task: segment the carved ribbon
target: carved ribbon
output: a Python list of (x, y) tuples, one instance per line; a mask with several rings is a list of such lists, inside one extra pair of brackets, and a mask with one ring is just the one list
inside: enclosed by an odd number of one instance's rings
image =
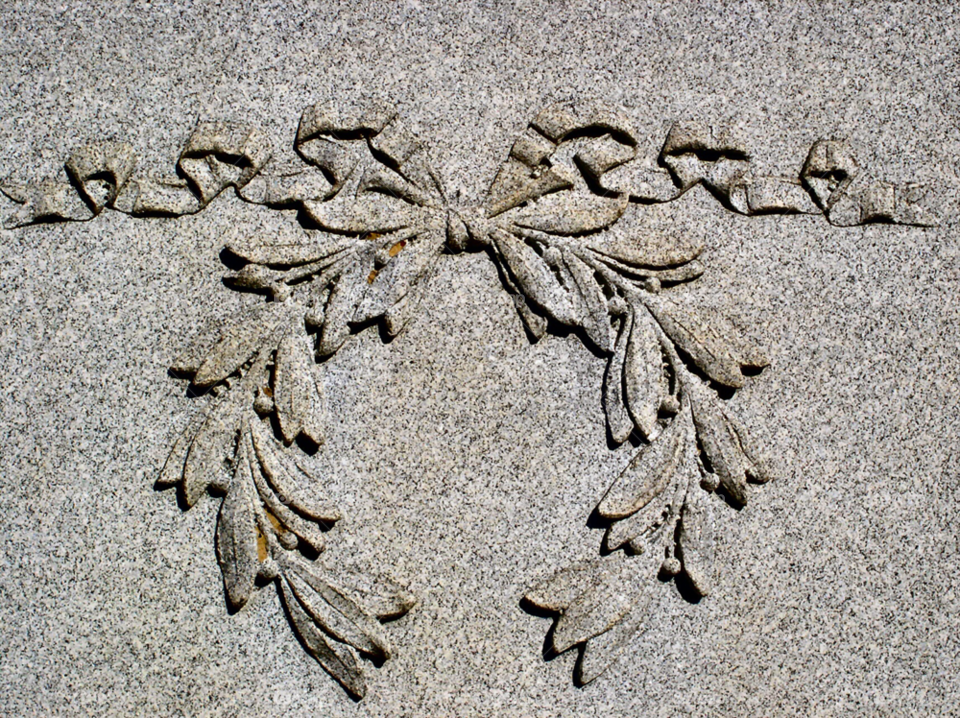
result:
[(101, 143), (80, 147), (72, 153), (65, 166), (70, 182), (52, 179), (25, 185), (4, 182), (0, 188), (8, 197), (23, 206), (5, 222), (8, 229), (43, 221), (90, 220), (107, 207), (136, 216), (177, 216), (196, 213), (205, 207), (227, 187), (242, 187), (262, 169), (271, 156), (269, 141), (258, 129), (246, 124), (222, 122), (201, 122), (188, 139), (177, 163), (178, 176), (168, 177), (133, 177), (137, 162), (132, 147), (123, 143)]
[[(514, 146), (491, 191), (485, 214), (495, 216), (527, 200), (509, 190), (520, 174), (537, 168), (561, 140), (584, 128), (603, 129), (610, 135), (579, 163), (604, 191), (629, 196), (633, 202), (670, 202), (698, 184), (703, 184), (730, 210), (746, 215), (770, 213), (824, 214), (831, 223), (841, 227), (879, 221), (928, 227), (936, 223), (931, 187), (918, 184), (895, 185), (875, 180), (862, 173), (846, 143), (825, 139), (814, 143), (798, 177), (766, 177), (753, 172), (748, 144), (732, 130), (715, 129), (698, 122), (678, 122), (669, 130), (655, 167), (636, 160), (636, 136), (627, 117), (601, 107), (557, 105), (542, 111)], [(8, 229), (45, 221), (82, 221), (94, 218), (106, 207), (137, 216), (179, 216), (199, 212), (227, 187), (234, 187), (245, 201), (279, 208), (296, 207), (307, 201), (324, 199), (337, 192), (354, 164), (340, 141), (363, 134), (376, 135), (385, 155), (401, 160), (419, 144), (414, 136), (396, 118), (396, 110), (385, 104), (372, 104), (350, 115), (328, 105), (312, 106), (303, 112), (294, 147), (303, 163), (287, 165), (273, 160), (269, 139), (253, 125), (231, 122), (200, 122), (179, 156), (175, 177), (133, 177), (137, 162), (132, 147), (115, 141), (78, 147), (64, 165), (69, 182), (52, 178), (26, 184), (0, 182), (0, 191), (22, 207), (4, 222)], [(545, 193), (559, 188), (563, 180), (547, 170), (537, 189)]]

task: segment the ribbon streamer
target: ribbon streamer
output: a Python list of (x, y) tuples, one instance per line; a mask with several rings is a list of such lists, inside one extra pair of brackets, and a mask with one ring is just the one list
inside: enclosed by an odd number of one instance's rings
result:
[(177, 163), (178, 176), (132, 178), (137, 162), (131, 146), (120, 143), (101, 143), (78, 148), (64, 165), (71, 182), (49, 179), (26, 185), (0, 183), (0, 191), (22, 206), (4, 223), (9, 229), (44, 221), (82, 221), (94, 218), (106, 207), (137, 216), (150, 215), (179, 216), (199, 212), (227, 187), (243, 187), (265, 166), (272, 154), (268, 139), (259, 129), (247, 124), (224, 122), (200, 122), (190, 136)]
[(659, 158), (659, 167), (628, 165), (605, 176), (601, 187), (610, 191), (628, 193), (635, 202), (652, 203), (673, 201), (698, 184), (703, 184), (729, 209), (742, 215), (779, 214), (823, 214), (832, 225), (845, 227), (875, 222), (920, 226), (937, 225), (934, 194), (930, 186), (912, 183), (899, 186), (875, 180), (862, 173), (847, 144), (841, 141), (823, 140), (814, 143), (797, 177), (776, 177), (757, 175), (753, 169), (747, 143), (730, 130), (715, 130), (700, 123), (676, 123), (669, 131)]
[[(928, 226), (937, 224), (932, 187), (918, 184), (895, 185), (872, 179), (861, 171), (846, 143), (827, 139), (814, 143), (797, 177), (770, 177), (755, 174), (746, 142), (731, 129), (718, 129), (696, 122), (675, 123), (668, 133), (655, 166), (637, 160), (637, 138), (627, 117), (601, 106), (564, 107), (557, 104), (541, 112), (514, 145), (492, 186), (482, 215), (490, 219), (544, 194), (568, 188), (572, 182), (548, 162), (560, 142), (585, 132), (600, 133), (601, 138), (577, 158), (579, 167), (600, 191), (627, 195), (637, 203), (671, 202), (700, 183), (712, 192), (725, 207), (740, 214), (822, 214), (835, 226), (851, 226), (873, 222)], [(443, 192), (424, 159), (422, 147), (389, 105), (377, 103), (350, 112), (320, 104), (303, 111), (294, 146), (301, 163), (273, 162), (269, 139), (253, 125), (230, 122), (200, 122), (187, 141), (173, 177), (133, 177), (137, 161), (130, 145), (112, 142), (89, 145), (75, 150), (64, 166), (69, 180), (47, 179), (27, 184), (0, 182), (0, 191), (20, 206), (4, 223), (9, 229), (47, 221), (86, 221), (98, 216), (106, 207), (137, 216), (179, 216), (199, 212), (226, 188), (234, 187), (243, 200), (276, 208), (294, 208), (333, 197), (359, 162), (353, 139), (363, 138), (406, 177)], [(536, 184), (528, 182), (532, 171), (538, 172)]]

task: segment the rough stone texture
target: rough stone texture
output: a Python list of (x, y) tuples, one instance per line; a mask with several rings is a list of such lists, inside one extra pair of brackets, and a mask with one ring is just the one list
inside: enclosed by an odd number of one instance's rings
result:
[(950, 4), (831, 5), (499, 6), (400, 4), (228, 9), (205, 5), (29, 2), (0, 9), (0, 176), (22, 183), (56, 175), (74, 147), (106, 139), (129, 143), (145, 167), (170, 174), (197, 121), (254, 122), (290, 160), (301, 111), (320, 101), (359, 105), (368, 94), (388, 99), (427, 146), (446, 189), (475, 207), (531, 118), (551, 102), (596, 99), (621, 109), (644, 138), (637, 151), (655, 156), (674, 121), (738, 128), (761, 175), (795, 177), (814, 141), (847, 137), (860, 165), (895, 185), (918, 181), (949, 189), (941, 227), (831, 226), (818, 216), (738, 216), (697, 186), (670, 207), (704, 250), (696, 297), (706, 308), (725, 305), (764, 347), (772, 364), (732, 399), (735, 411), (779, 460), (778, 480), (755, 492), (747, 508), (718, 512), (717, 580), (709, 597), (691, 605), (668, 583), (652, 597), (648, 628), (608, 672), (583, 689), (571, 682), (574, 652), (543, 661), (547, 619), (521, 611), (520, 599), (535, 582), (576, 561), (594, 557), (603, 535), (587, 518), (634, 450), (608, 448), (601, 392), (604, 363), (574, 336), (548, 336), (532, 347), (492, 263), (482, 253), (442, 257), (416, 321), (388, 345), (371, 329), (350, 340), (326, 367), (327, 441), (316, 459), (344, 516), (327, 538), (326, 560), (387, 568), (420, 598), (414, 611), (387, 626), (394, 655), (380, 668), (367, 668), (367, 698), (355, 704), (299, 646), (274, 590), (259, 591), (241, 611), (229, 616), (213, 542), (218, 502), (205, 497), (187, 513), (152, 484), (194, 407), (166, 369), (202, 326), (256, 302), (224, 288), (218, 253), (239, 223), (276, 233), (293, 215), (251, 206), (226, 192), (196, 216), (150, 220), (108, 212), (89, 223), (49, 224), (0, 233), (2, 405), (2, 659), (0, 709), (10, 715), (646, 715), (948, 715), (960, 701), (958, 681), (958, 347), (957, 161), (960, 156), (957, 12)]

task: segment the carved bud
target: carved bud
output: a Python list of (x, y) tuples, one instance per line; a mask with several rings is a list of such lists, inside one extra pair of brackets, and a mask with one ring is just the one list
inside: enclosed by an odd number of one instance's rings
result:
[(668, 576), (675, 576), (680, 572), (682, 567), (680, 561), (675, 557), (671, 556), (663, 561), (661, 567), (661, 571)]
[(554, 247), (546, 247), (543, 252), (542, 257), (545, 263), (552, 268), (556, 268), (559, 266), (561, 259), (561, 251)]
[(325, 315), (324, 310), (322, 306), (313, 306), (305, 313), (304, 318), (305, 325), (308, 331), (312, 332), (317, 331), (322, 328)]
[(272, 396), (272, 390), (268, 387), (259, 387), (256, 396), (254, 404), (254, 410), (261, 415), (266, 415), (271, 413), (275, 410), (275, 405)]
[(701, 480), (700, 483), (701, 488), (709, 492), (714, 492), (719, 488), (720, 480), (716, 473), (709, 472), (704, 475)]
[(680, 408), (680, 402), (676, 396), (669, 394), (662, 397), (660, 409), (667, 414), (677, 414)]
[(225, 276), (224, 280), (231, 286), (238, 289), (259, 290), (272, 289), (281, 277), (281, 273), (258, 264), (248, 264), (238, 271)]
[(613, 295), (608, 301), (608, 307), (609, 313), (613, 316), (622, 316), (626, 314), (629, 308), (627, 303), (624, 298), (618, 295)]

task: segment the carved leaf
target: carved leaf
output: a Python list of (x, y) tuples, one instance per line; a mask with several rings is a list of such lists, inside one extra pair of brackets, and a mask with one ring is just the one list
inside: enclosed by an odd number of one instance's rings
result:
[(229, 273), (224, 276), (224, 282), (232, 288), (239, 290), (259, 291), (267, 290), (275, 295), (284, 279), (284, 274), (280, 270), (272, 269), (262, 265), (248, 264), (235, 273)]
[(704, 323), (677, 303), (661, 295), (648, 294), (644, 299), (650, 310), (668, 337), (709, 377), (722, 385), (739, 389), (744, 383), (744, 377), (727, 341), (711, 326)]
[(324, 434), (327, 415), (327, 410), (323, 380), (319, 373), (315, 364), (311, 364), (312, 391), (311, 396), (314, 403), (314, 407), (302, 423), (301, 434), (309, 439), (317, 447), (324, 442)]
[[(169, 368), (171, 372), (184, 378), (193, 377), (221, 338), (223, 332), (222, 319), (210, 317), (202, 325), (201, 330), (196, 333), (185, 346), (179, 349), (177, 355), (170, 364)], [(250, 316), (250, 312), (243, 314), (239, 322), (243, 322)], [(253, 312), (259, 311), (263, 305), (257, 304)]]
[(598, 558), (571, 565), (557, 572), (528, 591), (525, 595), (526, 600), (535, 606), (544, 610), (560, 612), (564, 610), (591, 586), (596, 583), (604, 569), (604, 562)]
[(556, 276), (540, 255), (529, 245), (513, 235), (496, 229), (493, 237), (498, 254), (512, 275), (517, 285), (526, 297), (546, 311), (560, 323), (570, 325), (576, 323), (574, 308), (567, 293), (561, 286)]
[(642, 573), (631, 588), (633, 592), (629, 608), (623, 617), (606, 631), (590, 639), (586, 643), (577, 668), (577, 677), (579, 685), (586, 685), (594, 680), (615, 663), (630, 643), (635, 639), (648, 615), (652, 596), (657, 584), (656, 578), (662, 557), (655, 552), (650, 552), (645, 555), (628, 559), (638, 563)]
[(365, 695), (366, 687), (356, 654), (350, 647), (330, 638), (320, 629), (297, 599), (287, 580), (280, 583), (283, 600), (294, 628), (307, 650), (331, 676), (341, 683), (345, 689), (357, 698), (361, 698)]
[(631, 550), (637, 553), (645, 552), (651, 543), (668, 534), (672, 535), (671, 528), (677, 520), (683, 501), (689, 477), (698, 470), (692, 457), (692, 442), (688, 436), (682, 444), (685, 455), (678, 466), (670, 473), (665, 488), (654, 494), (645, 506), (623, 519), (616, 521), (606, 532), (605, 543), (607, 550), (614, 550), (629, 542)]
[(235, 255), (252, 263), (262, 265), (277, 265), (296, 266), (328, 259), (332, 262), (336, 257), (356, 244), (356, 239), (314, 231), (305, 233), (300, 241), (290, 241), (289, 237), (278, 241), (259, 236), (228, 242), (226, 248)]
[(663, 492), (674, 477), (685, 449), (687, 429), (681, 416), (677, 416), (670, 423), (665, 431), (653, 442), (642, 448), (611, 486), (598, 507), (599, 514), (606, 518), (623, 519), (642, 509)]
[[(391, 337), (397, 337), (413, 319), (421, 303), (421, 292), (414, 292), (403, 297), (392, 305), (383, 316), (383, 325), (387, 335)], [(426, 269), (418, 282), (422, 283), (426, 281), (432, 271), (432, 266)]]
[(238, 370), (257, 353), (263, 350), (263, 345), (270, 337), (289, 309), (281, 303), (271, 302), (260, 305), (243, 319), (223, 332), (220, 339), (200, 366), (194, 377), (193, 384), (199, 388), (205, 388), (215, 385)]
[(417, 604), (416, 597), (400, 583), (372, 568), (344, 570), (337, 573), (336, 582), (357, 600), (367, 613), (374, 616), (381, 621), (393, 620), (403, 616)]
[[(703, 324), (712, 328), (716, 334), (724, 338), (731, 355), (740, 366), (757, 369), (761, 369), (769, 366), (770, 361), (763, 350), (744, 336), (744, 332), (737, 323), (720, 311), (709, 307), (698, 307), (696, 313)], [(678, 305), (683, 301), (678, 297)]]
[(424, 287), (434, 271), (439, 257), (444, 251), (446, 236), (443, 232), (435, 232), (433, 236), (433, 247), (425, 247), (423, 266), (416, 274), (408, 271), (407, 274), (414, 277), (405, 295), (391, 305), (383, 315), (383, 326), (388, 336), (396, 337), (408, 326), (413, 319), (421, 303)]
[(657, 272), (654, 276), (664, 285), (691, 281), (698, 278), (704, 273), (705, 269), (704, 265), (698, 260), (693, 260), (681, 266), (669, 269), (665, 269)]
[(299, 602), (315, 622), (334, 638), (352, 646), (361, 652), (382, 660), (389, 658), (391, 649), (379, 622), (365, 611), (339, 588), (330, 583), (316, 568), (299, 561), (292, 562), (284, 575)]
[(242, 407), (249, 395), (241, 386), (230, 391), (216, 402), (192, 441), (184, 463), (182, 480), (183, 494), (186, 505), (191, 508), (210, 486), (220, 486), (220, 477), (227, 459), (234, 456), (236, 449), (236, 441)]
[(650, 578), (646, 570), (647, 560), (637, 560), (622, 553), (601, 559), (604, 566), (594, 582), (563, 610), (554, 630), (552, 641), (554, 650), (558, 653), (562, 653), (574, 645), (588, 640), (611, 629), (629, 613), (635, 602), (639, 586)]
[(369, 272), (364, 259), (372, 255), (372, 251), (368, 249), (360, 252), (341, 272), (330, 292), (324, 314), (324, 321), (318, 344), (318, 353), (324, 357), (335, 353), (343, 344), (350, 332), (349, 323), (369, 286), (365, 272)]
[(624, 387), (623, 376), (625, 359), (633, 322), (633, 313), (628, 313), (621, 318), (621, 325), (614, 352), (608, 362), (604, 378), (604, 406), (611, 437), (615, 443), (620, 444), (627, 440), (634, 429), (634, 423), (628, 412), (624, 395)]
[[(322, 533), (318, 527), (300, 516), (288, 507), (283, 500), (287, 497), (282, 497), (275, 493), (265, 480), (262, 471), (262, 466), (258, 461), (252, 468), (252, 478), (260, 498), (265, 508), (266, 517), (270, 523), (267, 529), (276, 533), (282, 544), (290, 543), (289, 549), (296, 546), (294, 537), (298, 537), (318, 552), (322, 552), (325, 548), (326, 543)], [(292, 534), (291, 538), (286, 538), (286, 534)]]
[(741, 505), (747, 504), (747, 473), (749, 462), (743, 451), (739, 438), (725, 408), (715, 394), (698, 381), (689, 382), (695, 387), (691, 393), (694, 419), (700, 443), (713, 470), (719, 478), (720, 483), (732, 500)]
[(503, 215), (503, 219), (518, 227), (560, 235), (579, 235), (601, 230), (615, 223), (625, 211), (629, 200), (627, 194), (607, 197), (587, 192), (557, 192), (542, 197), (522, 207), (517, 208)]
[(625, 355), (623, 376), (627, 407), (635, 424), (645, 438), (652, 440), (659, 430), (657, 419), (662, 397), (663, 380), (662, 354), (653, 319), (643, 307), (637, 307), (634, 312), (633, 323)]
[(624, 236), (619, 224), (608, 230), (617, 234), (613, 236), (602, 235), (586, 245), (599, 254), (634, 268), (662, 268), (680, 266), (695, 259), (702, 252), (702, 245), (679, 241), (675, 238), (660, 237), (648, 234), (640, 237)]
[[(264, 476), (276, 494), (283, 502), (310, 520), (318, 522), (334, 523), (341, 518), (340, 511), (325, 494), (320, 486), (289, 457), (285, 454), (280, 446), (269, 434), (265, 425), (259, 421), (250, 421), (251, 433), (254, 451), (263, 471)], [(301, 487), (305, 483), (310, 486), (309, 494)]]
[(157, 488), (166, 488), (174, 486), (182, 480), (186, 459), (197, 432), (206, 420), (206, 416), (202, 414), (196, 414), (189, 422), (187, 426), (178, 436), (165, 461), (164, 465), (156, 482)]
[(244, 447), (238, 454), (233, 482), (221, 505), (216, 530), (216, 549), (228, 600), (235, 611), (244, 606), (254, 590), (256, 577), (259, 569), (258, 550), (258, 535), (253, 500), (250, 491), (253, 481), (249, 455)]
[(292, 332), (282, 339), (277, 350), (274, 374), (274, 402), (280, 427), (284, 440), (288, 443), (292, 442), (301, 432), (317, 445), (323, 443), (323, 431), (324, 407), (321, 382), (317, 374), (313, 355), (306, 337)]
[(704, 247), (702, 241), (678, 229), (665, 227), (663, 221), (658, 222), (644, 217), (645, 208), (641, 205), (630, 204), (617, 222), (606, 230), (588, 240), (587, 247), (596, 252), (632, 267), (660, 268), (680, 266), (697, 258), (702, 252)]
[(741, 447), (748, 461), (747, 472), (750, 479), (756, 483), (766, 483), (774, 479), (776, 474), (771, 465), (772, 461), (770, 457), (754, 439), (740, 420), (731, 414), (727, 414), (727, 419), (736, 433)]
[(392, 307), (410, 294), (440, 255), (445, 239), (445, 234), (441, 232), (426, 232), (418, 235), (392, 240), (387, 248), (388, 263), (368, 282), (369, 286), (353, 317), (353, 323), (363, 323), (383, 315)]
[(547, 326), (547, 319), (527, 302), (523, 292), (517, 285), (506, 266), (498, 262), (502, 282), (511, 296), (520, 317), (530, 336), (537, 341), (546, 334)]
[(661, 490), (644, 508), (610, 527), (605, 538), (608, 548), (618, 547), (628, 542), (631, 551), (638, 553), (647, 552), (651, 545), (664, 541), (672, 545), (676, 527), (688, 489), (698, 484), (701, 475), (697, 455), (691, 411), (687, 403), (673, 422), (680, 438), (679, 451), (680, 456), (665, 489)]
[(593, 269), (571, 251), (563, 251), (563, 259), (579, 295), (582, 310), (580, 325), (590, 340), (602, 351), (606, 353), (613, 351), (613, 341), (607, 301), (602, 288), (597, 280)]
[(680, 521), (680, 528), (678, 540), (679, 557), (682, 562), (683, 569), (695, 591), (701, 596), (706, 596), (710, 593), (713, 583), (713, 566), (715, 550), (712, 497), (697, 485), (691, 483), (688, 489)]
[(314, 201), (303, 202), (307, 215), (320, 227), (328, 231), (342, 234), (359, 235), (370, 233), (387, 233), (416, 225), (421, 212), (417, 207), (401, 199), (378, 193), (369, 193), (358, 196), (350, 196), (346, 189), (331, 200), (318, 202)]
[(630, 266), (605, 255), (597, 253), (597, 261), (621, 275), (630, 277), (634, 276), (656, 278), (663, 286), (691, 281), (701, 276), (705, 270), (703, 263), (698, 260), (694, 260), (679, 266), (670, 268), (656, 269)]

